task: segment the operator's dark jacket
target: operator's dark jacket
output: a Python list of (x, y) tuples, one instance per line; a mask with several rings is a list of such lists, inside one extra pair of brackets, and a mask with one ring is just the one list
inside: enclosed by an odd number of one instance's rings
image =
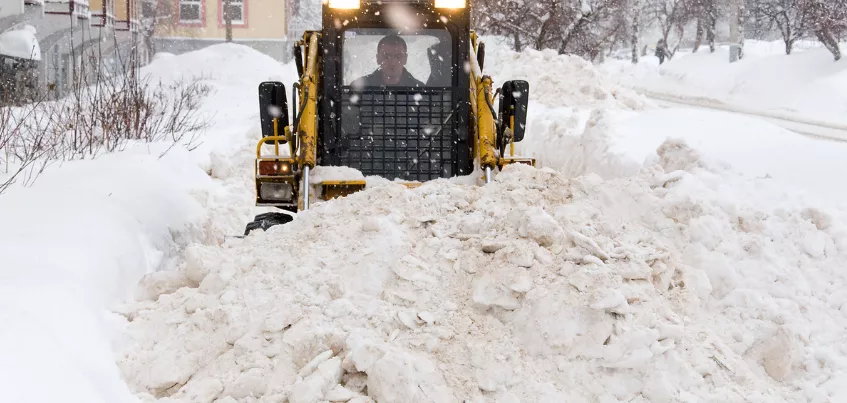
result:
[(400, 81), (396, 84), (384, 84), (381, 75), (380, 69), (375, 70), (374, 72), (366, 76), (358, 78), (351, 83), (351, 86), (355, 88), (388, 86), (411, 87), (425, 87), (424, 83), (416, 79), (404, 68)]

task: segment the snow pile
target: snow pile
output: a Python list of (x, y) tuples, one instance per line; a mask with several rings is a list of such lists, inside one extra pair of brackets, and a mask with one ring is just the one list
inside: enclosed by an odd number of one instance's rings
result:
[[(715, 168), (739, 173), (749, 178), (771, 183), (792, 193), (805, 192), (815, 199), (844, 200), (847, 196), (847, 184), (840, 180), (840, 173), (847, 171), (847, 144), (817, 140), (786, 130), (761, 120), (749, 118), (734, 114), (704, 110), (671, 108), (649, 110), (637, 114), (611, 110), (599, 110), (592, 113), (582, 134), (578, 136), (558, 136), (528, 137), (533, 143), (544, 144), (535, 155), (546, 166), (558, 170), (567, 176), (572, 177), (593, 173), (605, 178), (637, 175), (642, 167), (656, 158), (656, 149), (667, 139), (678, 139), (695, 149)], [(532, 121), (531, 128), (542, 126), (544, 121)]]
[(516, 52), (496, 40), (488, 41), (483, 37), (486, 47), (486, 58), (484, 74), (490, 75), (498, 87), (506, 80), (527, 80), (530, 86), (530, 100), (547, 106), (566, 107), (608, 107), (632, 110), (640, 110), (650, 105), (649, 101), (631, 90), (619, 86), (604, 73), (599, 70), (590, 62), (577, 56), (569, 55), (560, 55), (552, 49), (546, 49), (542, 51), (531, 49)]
[(310, 172), (310, 181), (315, 184), (319, 184), (325, 181), (336, 181), (359, 180), (365, 180), (365, 178), (361, 172), (355, 169), (344, 166), (317, 166), (312, 170)]
[(688, 98), (715, 100), (723, 103), (788, 115), (794, 115), (844, 125), (847, 121), (847, 61), (834, 62), (831, 53), (823, 47), (807, 49), (798, 48), (790, 55), (785, 55), (780, 43), (751, 41), (745, 41), (745, 58), (738, 62), (729, 64), (728, 46), (721, 46), (712, 54), (705, 48), (694, 54), (680, 54), (660, 67), (654, 57), (644, 58), (636, 67), (624, 60), (612, 60), (602, 66), (602, 70), (621, 77), (621, 83), (633, 88)]
[(22, 59), (40, 61), (41, 57), (40, 47), (36, 35), (36, 29), (30, 25), (25, 24), (13, 29), (0, 33), (0, 55), (9, 56)]
[(596, 68), (593, 64), (577, 56), (561, 55), (550, 49), (539, 51), (530, 49), (515, 53), (497, 37), (482, 38), (486, 45), (486, 69), (483, 74), (491, 74), (497, 87), (507, 80), (525, 80), (529, 82), (529, 104), (525, 139), (516, 145), (516, 154), (536, 158), (539, 165), (560, 169), (564, 161), (574, 158), (574, 153), (581, 153), (579, 142), (592, 113), (599, 112), (626, 115), (656, 107), (652, 102), (630, 90), (619, 86), (612, 77)]
[[(255, 143), (261, 137), (259, 125), (258, 86), (262, 81), (282, 81), (290, 92), (290, 85), (298, 78), (293, 63), (282, 65), (274, 59), (247, 46), (228, 43), (205, 47), (198, 51), (185, 53), (178, 56), (165, 53), (158, 53), (150, 64), (141, 69), (141, 74), (165, 86), (176, 85), (182, 81), (196, 79), (212, 88), (212, 93), (203, 103), (199, 113), (215, 122), (212, 129), (204, 137), (197, 154), (207, 156), (211, 153), (228, 155), (239, 150), (246, 138)], [(287, 150), (289, 146), (285, 145), (280, 150)], [(208, 167), (211, 161), (202, 162)]]
[(203, 214), (202, 205), (192, 196), (191, 191), (203, 192), (209, 185), (209, 178), (198, 169), (187, 169), (180, 153), (176, 152), (161, 161), (150, 155), (109, 155), (95, 161), (77, 161), (46, 172), (32, 188), (15, 190), (0, 198), (0, 254), (3, 258), (0, 281), (0, 319), (4, 324), (0, 330), (0, 389), (8, 401), (125, 402), (130, 396), (118, 375), (110, 349), (110, 326), (105, 315), (107, 305), (123, 297), (145, 273), (164, 266), (177, 255), (179, 245), (204, 240), (208, 233), (201, 225)]
[[(799, 135), (758, 119), (714, 111), (676, 108), (660, 109), (647, 100), (636, 104), (635, 108), (627, 108), (626, 97), (600, 97), (606, 101), (572, 95), (575, 88), (591, 88), (586, 93), (613, 94), (628, 94), (627, 90), (620, 90), (614, 76), (609, 75), (609, 64), (601, 71), (577, 57), (529, 50), (516, 54), (495, 41), (487, 41), (490, 66), (504, 66), (497, 82), (511, 78), (525, 79), (535, 73), (541, 73), (541, 78), (530, 82), (530, 105), (525, 139), (515, 147), (518, 154), (536, 158), (538, 165), (555, 169), (569, 178), (592, 173), (607, 179), (637, 174), (644, 164), (655, 158), (655, 150), (667, 139), (680, 139), (697, 150), (713, 165), (782, 185), (788, 188), (805, 191), (816, 197), (843, 200), (847, 194), (847, 185), (842, 184), (838, 175), (847, 169), (847, 147), (841, 143), (823, 142)], [(555, 98), (546, 96), (544, 91), (562, 90), (562, 104), (557, 104)], [(668, 69), (700, 55), (696, 54), (676, 58)], [(646, 57), (634, 70), (643, 69), (652, 62)], [(650, 82), (645, 77), (636, 77), (641, 81)]]
[(605, 181), (594, 175), (568, 180), (551, 170), (511, 165), (486, 187), (463, 186), (439, 179), (412, 190), (390, 183), (316, 206), (291, 223), (222, 247), (192, 246), (178, 272), (150, 274), (144, 281), (148, 299), (121, 308), (131, 340), (118, 359), (124, 376), (143, 401), (178, 402), (389, 402), (551, 402), (574, 401), (620, 402), (727, 401), (776, 402), (836, 401), (847, 398), (839, 385), (847, 367), (844, 350), (834, 345), (846, 325), (843, 263), (847, 242), (842, 219), (814, 209), (761, 210), (734, 199), (739, 195), (725, 188), (735, 180), (710, 173), (694, 151), (674, 141), (660, 147), (658, 163), (635, 177)]
[[(0, 199), (0, 323), (0, 389), (3, 401), (25, 402), (118, 403), (135, 401), (116, 367), (112, 347), (117, 341), (114, 315), (107, 307), (131, 297), (137, 283), (148, 272), (170, 269), (184, 246), (194, 243), (214, 245), (224, 242), (224, 234), (239, 234), (254, 214), (250, 160), (241, 158), (234, 164), (227, 150), (250, 156), (259, 133), (255, 91), (263, 76), (244, 78), (247, 74), (283, 72), (278, 63), (257, 56), (258, 52), (242, 50), (234, 53), (227, 64), (223, 47), (212, 47), (172, 59), (166, 67), (161, 60), (145, 70), (149, 73), (175, 75), (213, 62), (220, 66), (206, 82), (216, 89), (203, 108), (223, 110), (210, 116), (213, 130), (200, 138), (208, 143), (191, 152), (176, 147), (159, 159), (168, 144), (145, 144), (94, 159), (51, 164), (32, 187), (13, 186)], [(238, 59), (252, 62), (244, 67)]]

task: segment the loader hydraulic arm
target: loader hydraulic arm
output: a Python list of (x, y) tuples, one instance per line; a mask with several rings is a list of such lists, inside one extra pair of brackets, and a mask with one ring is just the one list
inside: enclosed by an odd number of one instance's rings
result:
[(479, 160), (480, 165), (485, 171), (485, 182), (489, 183), (491, 179), (491, 172), (498, 163), (498, 158), (496, 148), (496, 139), (497, 127), (492, 105), (494, 101), (492, 92), (493, 80), (488, 76), (483, 76), (477, 58), (477, 33), (471, 32), (470, 64), (471, 108), (475, 118), (476, 132), (475, 142), (476, 156)]
[(299, 148), (296, 155), (296, 161), (303, 178), (303, 195), (302, 210), (309, 210), (309, 181), (310, 169), (315, 167), (316, 163), (317, 139), (317, 92), (319, 84), (319, 75), (317, 58), (319, 54), (319, 48), (318, 41), (320, 33), (316, 31), (306, 31), (303, 40), (298, 42), (298, 46), (305, 46), (306, 53), (305, 68), (299, 82), (299, 98), (302, 109), (297, 115), (292, 132), (297, 133)]

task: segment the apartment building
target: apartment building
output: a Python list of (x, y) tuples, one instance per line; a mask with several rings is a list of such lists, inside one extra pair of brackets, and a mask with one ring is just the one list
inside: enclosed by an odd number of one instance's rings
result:
[(100, 73), (108, 74), (141, 66), (149, 60), (141, 37), (142, 33), (139, 26), (140, 6), (137, 0), (0, 0), (0, 80), (0, 91), (46, 90), (54, 96), (65, 95), (74, 82), (84, 82)]
[[(157, 23), (154, 37), (157, 50), (177, 54), (198, 49), (213, 44), (226, 42), (226, 28), (225, 11), (229, 11), (231, 22), (232, 42), (249, 46), (281, 61), (288, 61), (292, 56), (293, 42), (301, 37), (303, 29), (320, 27), (320, 20), (310, 26), (303, 24), (299, 14), (304, 4), (312, 10), (317, 7), (317, 15), (319, 19), (320, 0), (159, 0), (156, 10), (145, 11), (145, 15), (155, 14)], [(302, 5), (300, 1), (309, 1)]]

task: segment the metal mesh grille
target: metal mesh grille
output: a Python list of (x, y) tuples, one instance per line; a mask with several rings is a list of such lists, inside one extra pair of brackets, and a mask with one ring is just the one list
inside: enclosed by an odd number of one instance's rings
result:
[(376, 89), (354, 90), (344, 87), (341, 110), (341, 141), (339, 155), (339, 163), (359, 170), (365, 175), (375, 175), (392, 179), (417, 180), (422, 181), (443, 177), (452, 177), (456, 168), (456, 114), (452, 100), (451, 88), (393, 89)]

